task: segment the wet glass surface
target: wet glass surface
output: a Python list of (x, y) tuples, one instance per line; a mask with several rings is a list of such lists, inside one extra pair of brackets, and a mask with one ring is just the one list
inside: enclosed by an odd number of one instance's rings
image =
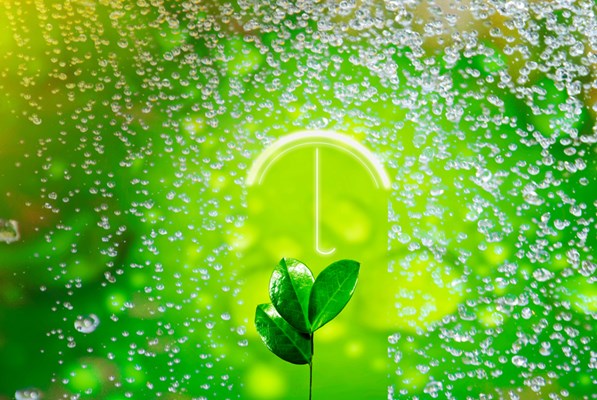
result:
[[(596, 235), (596, 10), (593, 1), (245, 1), (90, 1), (9, 0), (0, 2), (0, 107), (3, 129), (0, 140), (0, 399), (237, 399), (306, 399), (308, 368), (285, 365), (262, 347), (252, 324), (254, 307), (267, 299), (267, 281), (279, 256), (302, 258), (317, 272), (339, 256), (360, 259), (364, 270), (352, 305), (336, 320), (320, 330), (321, 371), (315, 370), (314, 396), (331, 399), (376, 398), (595, 399)], [(258, 158), (290, 134), (308, 131), (321, 135), (286, 153), (279, 149), (261, 182), (250, 182)], [(324, 138), (335, 134), (348, 139), (331, 143)]]

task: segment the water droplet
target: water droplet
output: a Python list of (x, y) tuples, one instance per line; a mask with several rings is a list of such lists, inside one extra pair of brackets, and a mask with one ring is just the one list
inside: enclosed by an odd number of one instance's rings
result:
[(580, 266), (579, 272), (582, 276), (589, 277), (593, 275), (597, 267), (597, 264), (594, 263), (590, 261), (584, 260), (581, 263), (581, 268)]
[(578, 217), (579, 217), (582, 215), (582, 211), (580, 207), (576, 205), (572, 205), (570, 208), (570, 213), (575, 216)]
[(36, 125), (41, 125), (42, 121), (42, 119), (36, 114), (32, 114), (29, 116), (29, 120)]
[(570, 224), (569, 221), (556, 219), (554, 222), (554, 226), (559, 230), (561, 230), (568, 226)]
[(78, 316), (75, 322), (74, 321), (74, 326), (76, 330), (82, 333), (93, 333), (98, 326), (100, 322), (99, 318), (94, 314), (90, 314), (87, 316)]
[(6, 220), (0, 219), (0, 242), (11, 243), (19, 240), (20, 236), (19, 229), (17, 221), (11, 220)]
[(554, 274), (550, 271), (544, 268), (539, 268), (534, 271), (533, 272), (533, 276), (536, 280), (541, 282), (549, 280), (553, 278)]
[(16, 400), (32, 400), (41, 399), (43, 398), (43, 394), (39, 389), (33, 388), (26, 388), (28, 389), (17, 390), (15, 394), (15, 396)]
[(398, 343), (398, 342), (400, 338), (400, 334), (398, 333), (394, 333), (396, 334), (391, 335), (388, 337), (388, 341), (390, 344), (394, 344)]
[(539, 353), (544, 356), (548, 356), (551, 355), (552, 351), (551, 344), (548, 342), (542, 342), (541, 345), (541, 349), (540, 347)]
[(532, 310), (528, 307), (526, 307), (522, 309), (521, 314), (522, 318), (527, 319), (531, 318), (532, 314)]
[(425, 386), (424, 391), (425, 393), (429, 395), (433, 398), (437, 398), (439, 394), (443, 389), (443, 386), (441, 382), (435, 381), (431, 381)]
[(517, 355), (512, 357), (512, 362), (515, 366), (520, 367), (525, 367), (527, 363), (527, 359), (526, 358), (522, 356)]
[(573, 56), (579, 56), (583, 54), (584, 52), (584, 46), (582, 42), (580, 40), (570, 47), (570, 55)]

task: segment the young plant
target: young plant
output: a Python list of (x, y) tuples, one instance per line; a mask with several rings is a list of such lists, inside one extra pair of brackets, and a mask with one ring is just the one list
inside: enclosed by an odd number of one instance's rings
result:
[(272, 304), (257, 305), (255, 320), (257, 330), (267, 348), (283, 360), (296, 364), (308, 364), (310, 380), (309, 389), (309, 399), (312, 399), (313, 365), (314, 332), (326, 324), (339, 314), (351, 298), (357, 283), (360, 264), (352, 260), (340, 260), (331, 264), (314, 279), (312, 272), (304, 263), (292, 258), (283, 258), (274, 269), (269, 285), (269, 293)]

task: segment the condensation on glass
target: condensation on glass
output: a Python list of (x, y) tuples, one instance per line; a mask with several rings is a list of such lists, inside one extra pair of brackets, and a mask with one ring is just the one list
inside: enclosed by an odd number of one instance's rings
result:
[[(255, 2), (189, 1), (84, 1), (17, 0), (0, 2), (0, 114), (2, 118), (0, 188), (0, 397), (24, 399), (234, 399), (239, 398), (288, 399), (306, 394), (308, 371), (267, 356), (254, 334), (251, 312), (259, 302), (267, 301), (266, 278), (280, 256), (297, 257), (320, 269), (336, 257), (351, 257), (376, 266), (362, 276), (352, 310), (321, 331), (322, 370), (315, 369), (315, 397), (362, 399), (365, 392), (389, 398), (507, 398), (591, 399), (595, 397), (596, 239), (596, 7), (593, 1), (298, 1)], [(254, 166), (274, 146), (297, 132), (318, 132), (323, 143), (306, 145), (278, 159), (262, 176)], [(375, 157), (354, 158), (345, 150), (356, 147)], [(329, 135), (343, 139), (330, 147)]]

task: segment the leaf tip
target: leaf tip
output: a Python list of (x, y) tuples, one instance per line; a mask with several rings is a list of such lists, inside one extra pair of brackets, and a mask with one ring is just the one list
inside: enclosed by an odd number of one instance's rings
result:
[(358, 273), (360, 270), (360, 266), (362, 265), (358, 261), (350, 259), (344, 259), (346, 260), (342, 260), (348, 267), (352, 269), (356, 272)]

